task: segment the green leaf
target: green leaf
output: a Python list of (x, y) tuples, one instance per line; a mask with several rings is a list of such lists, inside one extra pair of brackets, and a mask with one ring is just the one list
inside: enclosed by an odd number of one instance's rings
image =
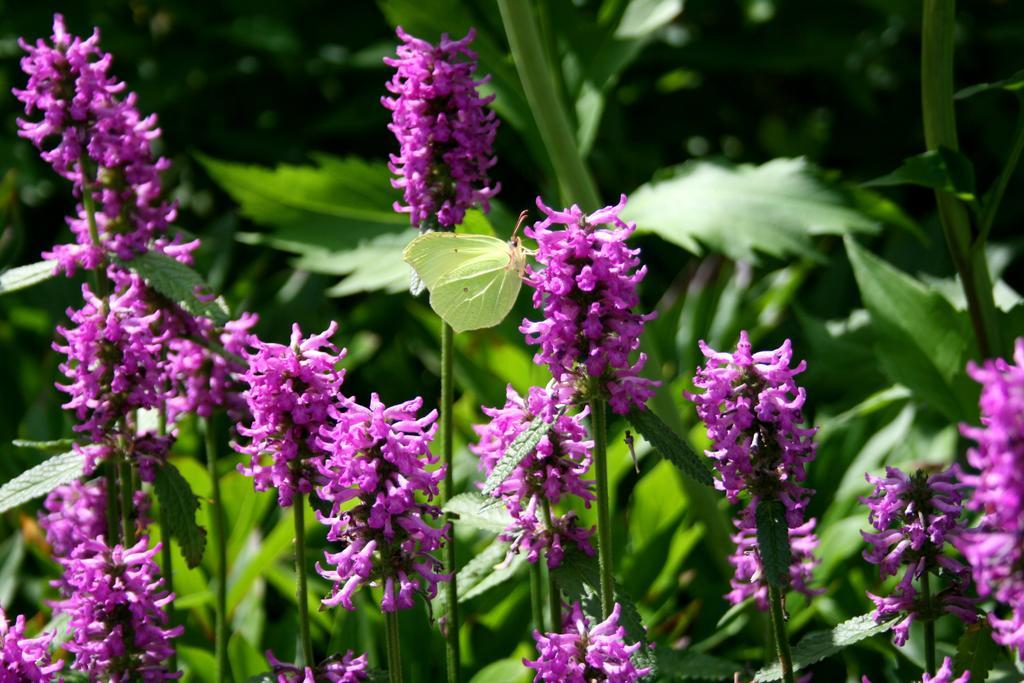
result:
[(624, 219), (637, 222), (639, 231), (651, 232), (694, 253), (700, 254), (702, 245), (736, 260), (755, 260), (758, 252), (781, 258), (797, 255), (822, 261), (811, 240), (814, 236), (828, 234), (875, 233), (880, 229), (880, 222), (858, 210), (850, 192), (833, 182), (828, 182), (818, 169), (802, 158), (779, 158), (759, 166), (727, 164), (723, 162), (691, 161), (671, 170), (634, 191), (622, 215)]
[(760, 500), (755, 512), (757, 531), (758, 547), (767, 580), (776, 586), (783, 588), (788, 587), (790, 578), (789, 571), (792, 560), (789, 539), (789, 529), (786, 519), (786, 509), (782, 502), (777, 500)]
[(986, 620), (980, 620), (976, 623), (968, 625), (959, 641), (953, 663), (954, 672), (959, 675), (969, 670), (971, 683), (984, 683), (995, 664), (1001, 648), (992, 638), (992, 629), (990, 623)]
[(966, 201), (974, 201), (976, 190), (974, 170), (970, 161), (960, 152), (943, 147), (936, 150), (931, 150), (904, 160), (901, 166), (893, 172), (863, 184), (868, 187), (875, 186), (916, 185), (956, 195)]
[(677, 434), (655, 414), (651, 410), (633, 407), (627, 415), (627, 419), (636, 429), (663, 457), (671, 462), (686, 475), (697, 482), (712, 487), (714, 482), (711, 472), (688, 442)]
[(35, 498), (45, 495), (59, 486), (70, 483), (82, 475), (86, 456), (77, 452), (70, 452), (52, 457), (40, 464), (20, 474), (0, 487), (0, 512), (4, 512)]
[(968, 420), (976, 413), (977, 387), (966, 376), (964, 369), (968, 359), (973, 353), (973, 336), (965, 313), (956, 311), (942, 295), (926, 288), (919, 282), (864, 249), (851, 239), (847, 239), (846, 248), (864, 303), (870, 313), (877, 336), (877, 351), (883, 370), (892, 381), (906, 386), (917, 396), (956, 422)]
[(184, 310), (193, 315), (207, 317), (219, 325), (226, 323), (231, 318), (228, 309), (222, 298), (218, 297), (210, 302), (204, 300), (211, 290), (198, 273), (188, 266), (163, 253), (149, 251), (139, 255), (123, 264), (144, 279), (155, 291), (179, 305)]
[(38, 450), (46, 453), (53, 454), (63, 453), (74, 447), (76, 443), (74, 439), (62, 439), (43, 441), (36, 441), (30, 440), (16, 439), (12, 441), (12, 445), (19, 448), (26, 448)]
[[(547, 422), (540, 416), (536, 416), (527, 427), (514, 438), (505, 451), (486, 480), (482, 492), (486, 496), (494, 492), (512, 473), (524, 458), (533, 453), (543, 438), (548, 434), (552, 423)], [(561, 408), (555, 416), (553, 422), (557, 420), (565, 410)]]
[(1024, 90), (1024, 68), (1011, 76), (1005, 79), (991, 83), (985, 83), (979, 84), (962, 89), (955, 94), (955, 99), (965, 99), (979, 93), (995, 90), (1003, 90), (1013, 92), (1019, 92)]
[(659, 673), (674, 679), (723, 680), (732, 680), (736, 673), (743, 671), (744, 667), (728, 660), (698, 652), (690, 651), (679, 651), (660, 648), (655, 652)]
[[(866, 614), (844, 621), (831, 630), (811, 632), (800, 641), (792, 650), (794, 670), (800, 670), (837, 653), (843, 649), (865, 639), (888, 631), (899, 620), (895, 619), (876, 624), (873, 614)], [(782, 679), (780, 664), (774, 664), (758, 671), (754, 679), (754, 683), (763, 683)]]
[(201, 562), (206, 542), (206, 532), (196, 523), (196, 514), (199, 508), (199, 500), (177, 468), (169, 461), (157, 470), (154, 488), (158, 502), (165, 512), (168, 534), (177, 540), (181, 549), (182, 556), (190, 568), (195, 568)]
[(266, 669), (267, 663), (265, 656), (256, 649), (245, 637), (242, 633), (236, 632), (230, 636), (227, 648), (230, 665), (235, 680), (247, 680), (258, 675), (265, 675), (260, 673)]
[(486, 531), (500, 532), (507, 528), (513, 521), (500, 499), (484, 496), (477, 492), (472, 491), (456, 495), (444, 505), (443, 510), (448, 513), (453, 513), (456, 524), (464, 525)]
[(50, 279), (55, 276), (55, 263), (51, 261), (43, 261), (35, 263), (8, 269), (0, 273), (0, 295), (24, 289), (36, 284)]
[(468, 683), (525, 683), (532, 680), (531, 672), (523, 665), (521, 657), (510, 657), (492, 662), (476, 673)]
[[(460, 604), (479, 596), (491, 589), (506, 582), (515, 576), (526, 562), (525, 555), (517, 554), (504, 566), (510, 544), (504, 541), (496, 540), (471, 559), (457, 574), (457, 582), (459, 589), (458, 600)], [(435, 618), (447, 613), (448, 609), (446, 591), (439, 591), (432, 607)]]
[(277, 678), (272, 672), (265, 672), (245, 678), (243, 683), (276, 683)]

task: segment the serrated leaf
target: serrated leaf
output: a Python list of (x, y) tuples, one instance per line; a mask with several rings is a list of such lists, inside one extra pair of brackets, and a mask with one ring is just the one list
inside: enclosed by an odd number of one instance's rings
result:
[(954, 672), (959, 675), (966, 671), (970, 671), (970, 682), (975, 683), (984, 683), (995, 664), (1001, 648), (992, 638), (992, 629), (990, 623), (986, 620), (980, 620), (975, 623), (967, 626), (959, 641), (953, 663)]
[(42, 441), (38, 441), (19, 439), (12, 440), (12, 445), (19, 448), (26, 448), (33, 449), (52, 454), (57, 454), (66, 452), (73, 448), (76, 442), (72, 439), (61, 439)]
[(789, 529), (786, 519), (786, 508), (780, 500), (762, 500), (758, 503), (755, 513), (757, 530), (758, 548), (766, 578), (771, 583), (781, 588), (788, 587), (790, 579), (790, 567), (792, 560), (789, 538)]
[(915, 185), (953, 194), (966, 201), (974, 201), (976, 189), (974, 169), (969, 159), (959, 152), (944, 147), (935, 150), (931, 150), (904, 160), (900, 167), (891, 173), (865, 183), (866, 187), (876, 186)]
[[(515, 576), (526, 561), (526, 556), (517, 553), (505, 566), (505, 562), (510, 544), (504, 541), (496, 540), (470, 560), (457, 574), (457, 583), (459, 591), (459, 604), (485, 593), (489, 590), (508, 581)], [(446, 614), (448, 610), (446, 591), (440, 591), (433, 602), (433, 613), (435, 618)]]
[(168, 534), (177, 540), (183, 557), (190, 568), (196, 568), (201, 561), (206, 543), (206, 531), (196, 523), (196, 514), (199, 508), (199, 500), (177, 468), (171, 463), (166, 463), (157, 470), (154, 487), (158, 502), (165, 513)]
[(453, 496), (443, 507), (443, 511), (457, 515), (455, 523), (486, 531), (501, 532), (514, 522), (500, 500), (471, 491)]
[(36, 284), (50, 279), (55, 276), (55, 263), (51, 261), (42, 261), (35, 263), (16, 267), (5, 270), (0, 274), (0, 295), (24, 289)]
[(663, 675), (673, 679), (722, 680), (732, 680), (736, 672), (743, 671), (744, 667), (728, 660), (698, 652), (690, 651), (679, 651), (660, 648), (656, 651), (656, 658), (659, 672)]
[(40, 464), (20, 474), (0, 487), (0, 512), (4, 512), (35, 498), (45, 495), (57, 487), (69, 483), (82, 476), (85, 459), (84, 453), (70, 452), (52, 457)]
[(701, 253), (703, 246), (737, 260), (756, 260), (759, 253), (779, 258), (802, 256), (822, 261), (823, 257), (815, 249), (812, 237), (825, 234), (876, 233), (880, 228), (880, 222), (859, 210), (851, 193), (835, 183), (828, 182), (819, 170), (802, 158), (789, 159), (781, 158), (757, 166), (705, 161), (691, 161), (636, 189), (622, 213), (623, 219), (637, 222), (639, 231), (651, 232), (694, 253)]
[(982, 92), (997, 90), (1002, 90), (1014, 92), (1019, 92), (1024, 90), (1024, 68), (1011, 76), (1005, 79), (991, 83), (984, 83), (970, 86), (959, 91), (954, 95), (955, 99), (965, 99)]
[[(505, 451), (486, 480), (482, 491), (484, 495), (490, 495), (509, 477), (522, 460), (535, 451), (539, 443), (549, 431), (552, 423), (548, 423), (541, 416), (537, 416), (530, 422), (528, 426), (514, 438)], [(554, 422), (563, 414), (564, 408), (560, 408), (555, 416)]]
[(627, 415), (627, 419), (636, 429), (663, 457), (671, 462), (686, 475), (695, 481), (706, 486), (713, 486), (714, 481), (711, 472), (688, 442), (677, 434), (655, 414), (650, 410), (633, 407)]
[[(876, 623), (872, 614), (864, 614), (841, 623), (831, 630), (811, 632), (800, 641), (792, 650), (794, 670), (801, 670), (850, 646), (865, 639), (889, 631), (899, 619)], [(754, 683), (764, 683), (782, 679), (780, 664), (774, 664), (758, 671), (754, 679)]]
[(966, 313), (956, 311), (940, 293), (926, 289), (923, 284), (870, 253), (851, 239), (847, 239), (846, 248), (863, 301), (870, 314), (876, 334), (878, 358), (886, 375), (894, 382), (906, 386), (919, 398), (928, 403), (952, 420), (958, 422), (972, 419), (977, 413), (977, 385), (968, 379), (964, 370), (968, 358), (973, 357), (974, 343)]
[(188, 266), (163, 253), (148, 251), (122, 263), (141, 277), (158, 293), (176, 303), (184, 310), (193, 315), (206, 317), (221, 325), (229, 321), (230, 314), (222, 298), (218, 297), (210, 301), (204, 300), (210, 290), (200, 275)]

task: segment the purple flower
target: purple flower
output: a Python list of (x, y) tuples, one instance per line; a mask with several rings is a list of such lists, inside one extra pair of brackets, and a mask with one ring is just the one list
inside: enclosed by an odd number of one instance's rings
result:
[(536, 671), (534, 678), (535, 683), (633, 683), (649, 673), (652, 669), (636, 667), (631, 656), (641, 648), (641, 643), (627, 644), (625, 629), (619, 625), (620, 605), (616, 603), (609, 617), (591, 629), (589, 620), (583, 613), (579, 603), (574, 603), (563, 632), (544, 634), (534, 631), (534, 638), (537, 644), (538, 656), (536, 660), (522, 660), (526, 666)]
[(321, 430), (320, 447), (330, 455), (321, 466), (322, 485), (318, 495), (332, 505), (329, 515), (318, 518), (329, 527), (327, 540), (343, 544), (340, 552), (325, 554), (328, 569), (317, 564), (318, 573), (333, 583), (330, 595), (323, 600), (324, 604), (353, 610), (352, 595), (362, 584), (384, 585), (382, 609), (389, 612), (412, 607), (416, 590), (420, 590), (429, 598), (436, 596), (438, 583), (449, 579), (431, 553), (439, 549), (450, 532), (450, 524), (438, 529), (426, 521), (440, 517), (441, 509), (427, 502), (440, 493), (438, 487), (445, 475), (444, 467), (429, 472), (426, 468), (439, 460), (428, 448), (436, 432), (436, 410), (418, 418), (422, 400), (418, 398), (388, 408), (374, 393), (367, 408), (348, 398), (340, 409), (331, 409), (334, 424)]
[(534, 357), (535, 363), (548, 365), (553, 377), (582, 383), (588, 377), (597, 383), (593, 388), (607, 397), (612, 411), (623, 415), (633, 407), (643, 408), (659, 383), (638, 376), (647, 359), (641, 352), (633, 362), (629, 358), (638, 348), (645, 323), (654, 317), (654, 313), (642, 315), (632, 311), (639, 303), (637, 288), (647, 272), (637, 257), (639, 250), (629, 249), (625, 242), (636, 226), (624, 222), (617, 216), (627, 201), (623, 194), (618, 205), (607, 207), (587, 216), (577, 205), (558, 212), (536, 201), (547, 218), (524, 230), (525, 234), (537, 241), (536, 259), (540, 267), (529, 266), (525, 282), (533, 288), (533, 306), (542, 312), (543, 318), (535, 322), (524, 320), (520, 328), (528, 343), (540, 346)]
[(148, 548), (148, 538), (143, 537), (131, 549), (117, 545), (111, 548), (100, 538), (85, 540), (67, 559), (59, 559), (66, 571), (65, 579), (69, 592), (68, 597), (54, 604), (56, 609), (69, 615), (71, 638), (64, 647), (75, 656), (73, 668), (87, 672), (92, 678), (119, 683), (140, 680), (146, 682), (176, 679), (180, 674), (167, 671), (162, 662), (174, 653), (170, 640), (182, 634), (183, 627), (167, 628), (167, 616), (163, 609), (174, 597), (163, 589), (163, 580), (153, 559), (161, 546)]
[[(970, 679), (970, 670), (965, 670), (959, 677), (954, 677), (953, 662), (949, 657), (945, 657), (940, 667), (936, 672), (934, 676), (924, 672), (920, 683), (968, 683)], [(866, 676), (862, 676), (862, 683), (871, 683), (870, 679)]]
[(955, 542), (970, 566), (978, 593), (984, 597), (992, 596), (998, 603), (1009, 608), (1009, 614), (1004, 618), (990, 615), (995, 641), (1021, 650), (1024, 645), (1024, 338), (1016, 339), (1013, 365), (1004, 359), (988, 360), (982, 365), (968, 364), (968, 373), (981, 384), (981, 427), (962, 425), (961, 432), (978, 444), (967, 452), (967, 460), (978, 474), (963, 476), (964, 483), (974, 488), (967, 507), (982, 513), (978, 526), (961, 535)]
[(753, 353), (747, 332), (742, 331), (735, 353), (714, 351), (701, 340), (700, 347), (707, 360), (706, 365), (698, 370), (693, 382), (703, 393), (685, 393), (695, 403), (698, 415), (706, 427), (712, 447), (705, 451), (720, 475), (714, 485), (736, 504), (745, 490), (751, 494), (751, 500), (736, 522), (738, 532), (734, 537), (737, 549), (730, 561), (737, 568), (728, 599), (735, 604), (751, 595), (756, 596), (760, 609), (767, 609), (766, 586), (757, 549), (755, 507), (763, 500), (780, 500), (785, 507), (792, 549), (791, 584), (794, 589), (809, 595), (814, 593), (808, 586), (816, 561), (812, 554), (819, 541), (813, 532), (815, 520), (805, 521), (805, 511), (812, 491), (800, 485), (806, 478), (806, 464), (815, 458), (814, 428), (802, 427), (805, 392), (793, 379), (807, 367), (803, 361), (793, 368), (791, 343), (788, 339), (776, 350)]
[[(253, 337), (252, 346), (255, 350), (247, 354), (249, 365), (242, 379), (248, 387), (243, 394), (252, 418), (251, 424), (238, 426), (239, 434), (249, 438), (249, 444), (234, 446), (239, 452), (250, 456), (249, 465), (239, 465), (239, 471), (253, 477), (255, 489), (260, 492), (276, 487), (281, 506), (290, 506), (296, 492), (306, 494), (312, 492), (318, 476), (318, 467), (326, 452), (320, 447), (318, 438), (321, 426), (327, 423), (329, 408), (339, 400), (344, 371), (336, 367), (346, 352), (338, 349), (329, 340), (338, 327), (333, 321), (325, 332), (304, 339), (298, 324), (293, 325), (290, 345), (267, 343)], [(264, 456), (269, 456), (270, 464), (264, 464)]]
[(18, 42), (28, 54), (20, 60), (23, 71), (30, 77), (24, 89), (14, 89), (14, 94), (25, 106), (25, 116), (40, 115), (39, 120), (18, 119), (19, 134), (33, 143), (57, 173), (74, 183), (74, 193), (81, 201), (87, 191), (95, 201), (96, 238), (92, 237), (84, 200), (79, 202), (76, 215), (67, 219), (75, 238), (75, 244), (57, 246), (43, 257), (57, 261), (58, 269), (71, 275), (78, 266), (93, 270), (106, 262), (108, 253), (127, 260), (152, 245), (185, 261), (197, 243), (184, 244), (164, 236), (177, 211), (173, 204), (163, 201), (160, 173), (170, 165), (166, 158), (155, 158), (150, 145), (160, 135), (155, 116), (142, 117), (138, 110), (136, 94), (125, 92), (127, 86), (109, 73), (112, 57), (100, 49), (98, 28), (86, 41), (67, 32), (61, 14), (55, 15), (51, 43), (40, 40), (33, 46), (22, 40)]
[(397, 34), (402, 41), (397, 50), (397, 58), (385, 58), (383, 62), (397, 70), (386, 87), (395, 97), (383, 97), (381, 103), (393, 113), (389, 127), (400, 143), (400, 154), (390, 156), (389, 169), (398, 177), (391, 182), (394, 187), (403, 191), (405, 204), (395, 202), (395, 211), (410, 213), (411, 225), (418, 227), (435, 223), (450, 229), (461, 223), (468, 208), (479, 205), (488, 211), (489, 201), (500, 189), (500, 184), (491, 185), (487, 172), (496, 162), (492, 150), (498, 123), (495, 113), (485, 108), (495, 96), (481, 97), (477, 91), (490, 77), (475, 81), (476, 55), (468, 46), (476, 35), (473, 28), (462, 40), (452, 41), (445, 33), (437, 46), (411, 36), (398, 27)]
[(35, 638), (25, 638), (25, 618), (21, 615), (17, 616), (12, 626), (2, 608), (0, 608), (0, 683), (49, 683), (57, 678), (57, 672), (63, 668), (63, 662), (59, 660), (54, 662), (49, 652), (49, 647), (55, 633), (50, 632)]
[(509, 552), (525, 552), (529, 561), (536, 563), (543, 550), (549, 567), (557, 567), (561, 562), (567, 540), (589, 555), (595, 553), (589, 541), (595, 529), (580, 528), (574, 512), (559, 515), (550, 509), (566, 497), (578, 496), (588, 508), (594, 497), (591, 482), (583, 480), (591, 462), (592, 441), (588, 440), (583, 420), (587, 414), (587, 409), (571, 416), (563, 412), (572, 399), (572, 387), (553, 383), (546, 388), (532, 387), (525, 400), (509, 385), (506, 391), (507, 400), (503, 408), (483, 408), (483, 412), (492, 419), (488, 424), (474, 427), (480, 442), (469, 449), (480, 457), (479, 468), (489, 476), (511, 443), (538, 416), (552, 425), (534, 451), (528, 454), (494, 492), (493, 496), (502, 498), (514, 521), (501, 535), (501, 539), (513, 542)]
[(76, 481), (56, 488), (47, 495), (39, 514), (39, 523), (45, 534), (46, 540), (56, 558), (69, 558), (73, 550), (89, 539), (95, 539), (106, 535), (106, 482), (103, 478), (87, 482)]
[(265, 653), (278, 683), (357, 683), (368, 679), (369, 675), (367, 658), (365, 654), (355, 657), (352, 651), (346, 652), (343, 656), (333, 655), (314, 667), (307, 666), (301, 669), (295, 665), (281, 662), (269, 650)]

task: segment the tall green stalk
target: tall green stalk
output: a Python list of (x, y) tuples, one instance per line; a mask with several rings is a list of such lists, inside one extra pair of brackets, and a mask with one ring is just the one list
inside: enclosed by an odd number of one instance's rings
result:
[(538, 557), (538, 561), (530, 564), (529, 572), (530, 576), (530, 586), (531, 610), (535, 629), (541, 632), (545, 632), (544, 623), (544, 589), (543, 570)]
[[(161, 547), (160, 551), (161, 557), (162, 574), (164, 581), (164, 587), (169, 594), (174, 594), (174, 583), (170, 536), (168, 531), (169, 523), (166, 508), (162, 505), (158, 505), (158, 521), (161, 531)], [(166, 409), (161, 408), (158, 414), (157, 434), (163, 437), (166, 433), (167, 421)], [(165, 608), (169, 624), (173, 625), (175, 621), (175, 610), (174, 601), (170, 600)], [(176, 649), (172, 648), (171, 654), (168, 660), (168, 669), (173, 672), (177, 670), (177, 662)]]
[[(453, 435), (454, 423), (452, 414), (454, 397), (454, 371), (453, 367), (454, 347), (454, 334), (450, 325), (442, 321), (441, 358), (441, 390), (440, 413), (442, 437), (442, 460), (446, 469), (442, 492), (442, 505), (450, 500), (453, 494), (454, 481), (453, 466)], [(446, 650), (447, 678), (449, 683), (459, 683), (461, 678), (460, 665), (459, 619), (455, 535), (452, 527), (445, 547), (444, 560), (444, 571), (452, 576), (446, 587), (448, 613), (447, 617)]]
[[(226, 604), (227, 588), (227, 552), (224, 517), (215, 444), (215, 429), (212, 419), (201, 419), (201, 426), (204, 436), (205, 452), (208, 472), (211, 482), (211, 493), (208, 512), (210, 520), (210, 539), (214, 556), (215, 661), (215, 680), (219, 683), (226, 681), (228, 676), (227, 640), (227, 608)], [(308, 660), (307, 665), (313, 665)]]
[(397, 612), (392, 611), (390, 612), (385, 612), (385, 618), (386, 638), (388, 662), (388, 673), (390, 683), (402, 683), (403, 679), (400, 639)]
[(293, 506), (296, 583), (296, 593), (299, 621), (301, 652), (300, 666), (314, 666), (310, 629), (306, 572), (305, 539), (305, 526), (304, 517), (306, 501), (306, 494), (296, 493), (293, 502)]
[[(549, 622), (553, 631), (559, 630), (562, 623), (561, 611), (562, 603), (560, 590), (549, 567), (547, 568), (548, 590), (549, 612)], [(549, 500), (546, 497), (542, 499), (542, 505), (548, 529), (554, 529), (554, 524), (553, 516)]]
[(121, 503), (120, 505), (122, 526), (123, 544), (125, 548), (133, 546), (136, 542), (135, 533), (135, 522), (133, 517), (134, 505), (134, 491), (132, 483), (132, 466), (123, 448), (118, 456), (120, 461), (118, 465)]
[(532, 3), (525, 0), (499, 0), (498, 5), (512, 54), (526, 97), (553, 166), (565, 201), (579, 203), (587, 210), (596, 210), (600, 205), (600, 196), (576, 144), (576, 139), (562, 95), (557, 86), (552, 65), (547, 61)]
[(782, 680), (786, 683), (795, 683), (791, 651), (786, 630), (784, 603), (785, 593), (769, 582), (768, 589), (772, 628), (778, 656), (782, 672)]
[(932, 608), (930, 581), (929, 571), (925, 570), (920, 581), (922, 599), (924, 606), (924, 613), (923, 618), (925, 658), (926, 670), (929, 675), (935, 675), (937, 659), (936, 655), (934, 614)]
[(106, 517), (107, 545), (112, 547), (120, 542), (121, 532), (121, 523), (119, 511), (118, 484), (118, 474), (117, 463), (109, 461), (104, 464), (104, 473), (106, 489)]
[[(957, 151), (958, 143), (953, 96), (953, 61), (955, 18), (955, 0), (924, 0), (923, 12), (921, 67), (922, 108), (926, 146), (930, 151), (942, 147)], [(974, 235), (966, 207), (955, 195), (936, 190), (938, 210), (949, 252), (960, 278), (981, 357), (990, 357), (1002, 352), (992, 285), (986, 258), (984, 235)]]
[(596, 499), (598, 518), (597, 530), (598, 536), (598, 555), (600, 579), (600, 594), (603, 620), (608, 618), (614, 607), (614, 591), (612, 541), (608, 487), (606, 402), (603, 398), (595, 398), (590, 403), (592, 434), (594, 443), (593, 454), (596, 479)]

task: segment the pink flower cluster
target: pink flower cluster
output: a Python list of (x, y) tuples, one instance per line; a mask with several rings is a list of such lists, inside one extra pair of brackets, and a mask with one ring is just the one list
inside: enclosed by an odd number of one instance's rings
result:
[(633, 362), (630, 357), (638, 348), (645, 323), (654, 317), (653, 313), (644, 315), (634, 312), (639, 303), (637, 288), (646, 275), (646, 267), (639, 264), (638, 250), (627, 248), (626, 239), (635, 231), (635, 224), (627, 224), (617, 216), (627, 201), (623, 194), (619, 203), (588, 215), (575, 205), (563, 211), (551, 210), (538, 197), (537, 204), (546, 217), (523, 232), (537, 242), (536, 260), (540, 267), (529, 266), (525, 282), (534, 289), (532, 305), (544, 315), (540, 321), (524, 320), (520, 328), (528, 343), (538, 345), (534, 360), (549, 367), (553, 377), (563, 381), (583, 383), (588, 377), (597, 384), (594, 388), (606, 397), (613, 412), (624, 414), (634, 407), (643, 408), (658, 383), (638, 376), (647, 359), (641, 352)]
[(479, 467), (489, 476), (512, 442), (539, 416), (551, 426), (535, 448), (496, 489), (492, 495), (502, 498), (514, 522), (502, 533), (501, 539), (513, 542), (509, 552), (525, 552), (530, 562), (537, 563), (543, 550), (549, 567), (556, 567), (561, 563), (567, 541), (589, 555), (595, 554), (589, 540), (595, 530), (580, 527), (574, 511), (560, 515), (550, 509), (567, 497), (576, 496), (588, 507), (594, 496), (591, 483), (582, 479), (590, 467), (592, 446), (583, 423), (587, 410), (571, 415), (565, 412), (573, 397), (571, 387), (552, 384), (545, 388), (532, 386), (524, 400), (510, 385), (506, 389), (506, 404), (500, 408), (483, 408), (483, 412), (492, 419), (489, 423), (473, 427), (479, 437), (479, 443), (469, 447), (480, 458)]
[(353, 652), (349, 651), (342, 655), (334, 655), (325, 660), (315, 667), (307, 666), (303, 668), (277, 660), (271, 651), (267, 651), (266, 656), (278, 683), (357, 683), (369, 679), (368, 659), (365, 654), (355, 657)]
[(487, 211), (489, 199), (499, 191), (501, 185), (489, 183), (488, 171), (496, 162), (492, 150), (498, 123), (495, 113), (486, 108), (495, 96), (481, 97), (477, 91), (490, 77), (475, 81), (476, 54), (468, 47), (476, 34), (473, 29), (461, 40), (451, 40), (445, 33), (437, 46), (409, 35), (399, 27), (396, 33), (403, 43), (397, 47), (397, 58), (384, 58), (385, 63), (397, 70), (386, 87), (395, 97), (382, 97), (382, 104), (392, 112), (392, 123), (388, 126), (400, 142), (400, 154), (390, 156), (389, 169), (397, 176), (391, 184), (404, 192), (404, 204), (395, 202), (395, 211), (409, 213), (412, 225), (418, 227), (437, 225), (450, 229), (462, 222), (468, 207), (481, 206)]
[(431, 599), (437, 595), (437, 583), (448, 580), (432, 553), (440, 548), (450, 533), (450, 526), (436, 528), (426, 521), (439, 518), (441, 510), (428, 502), (439, 494), (439, 484), (445, 476), (445, 468), (426, 469), (439, 460), (428, 448), (437, 430), (435, 410), (419, 418), (423, 400), (419, 398), (388, 407), (373, 393), (368, 407), (349, 399), (332, 411), (333, 425), (323, 427), (318, 444), (328, 456), (319, 468), (323, 484), (319, 490), (320, 497), (331, 504), (330, 514), (319, 519), (329, 527), (328, 540), (344, 544), (341, 552), (325, 554), (327, 567), (316, 566), (321, 575), (333, 583), (331, 594), (322, 602), (327, 605), (354, 609), (352, 594), (366, 583), (383, 585), (382, 609), (389, 612), (411, 608), (418, 589)]
[(738, 547), (731, 560), (736, 569), (728, 599), (735, 604), (753, 595), (762, 609), (767, 609), (767, 589), (757, 548), (756, 525), (756, 508), (761, 500), (780, 500), (785, 507), (792, 552), (790, 579), (793, 588), (806, 594), (814, 594), (808, 585), (817, 562), (812, 554), (819, 541), (813, 532), (815, 519), (805, 520), (806, 507), (813, 492), (800, 484), (806, 479), (806, 465), (815, 457), (814, 428), (803, 428), (806, 393), (793, 379), (807, 367), (804, 361), (791, 368), (792, 350), (789, 339), (773, 351), (753, 352), (747, 333), (742, 331), (735, 353), (714, 351), (702, 341), (700, 347), (707, 360), (706, 365), (698, 370), (693, 383), (703, 393), (687, 393), (706, 429), (712, 447), (705, 451), (720, 475), (714, 483), (732, 503), (740, 502), (740, 493), (749, 492), (751, 500), (736, 522), (738, 533), (733, 537)]
[[(968, 567), (945, 553), (946, 544), (954, 542), (963, 531), (961, 490), (965, 487), (956, 481), (956, 473), (953, 469), (929, 475), (921, 470), (911, 476), (894, 467), (886, 467), (886, 477), (865, 476), (875, 487), (872, 495), (861, 500), (870, 507), (869, 520), (876, 532), (861, 532), (870, 547), (864, 553), (865, 560), (879, 566), (882, 578), (896, 575), (902, 566), (906, 568), (892, 595), (885, 597), (867, 594), (876, 605), (875, 619), (881, 622), (899, 615), (907, 615), (893, 629), (893, 640), (899, 646), (905, 645), (912, 622), (924, 614), (940, 610), (954, 615), (966, 622), (976, 622), (975, 601), (963, 595)], [(930, 596), (930, 605), (924, 605), (913, 584), (926, 573), (939, 574), (950, 576), (951, 586)]]
[(320, 427), (328, 422), (329, 410), (336, 402), (344, 377), (344, 371), (336, 367), (345, 354), (329, 341), (338, 327), (333, 321), (325, 332), (304, 338), (298, 325), (294, 324), (289, 345), (263, 342), (257, 338), (250, 340), (253, 350), (247, 353), (248, 366), (241, 379), (247, 387), (244, 393), (252, 423), (239, 425), (238, 432), (250, 442), (235, 445), (236, 450), (250, 457), (248, 465), (239, 465), (239, 471), (252, 477), (257, 492), (277, 488), (279, 504), (290, 507), (295, 493), (307, 494), (312, 492), (317, 481), (319, 463), (326, 454), (319, 441)]
[(34, 638), (25, 638), (25, 617), (18, 614), (13, 625), (9, 622), (2, 608), (0, 608), (0, 683), (49, 683), (57, 679), (57, 675), (63, 666), (62, 660), (54, 661), (48, 649), (54, 637), (53, 632)]
[(1001, 359), (986, 361), (982, 366), (968, 365), (968, 373), (983, 386), (980, 401), (982, 427), (961, 426), (962, 434), (978, 443), (967, 454), (968, 462), (978, 473), (963, 476), (963, 481), (974, 489), (968, 507), (983, 514), (977, 527), (961, 535), (956, 544), (970, 566), (978, 592), (983, 597), (991, 596), (1010, 611), (1006, 617), (990, 616), (996, 642), (1024, 651), (1024, 495), (1024, 338), (1016, 340), (1013, 364)]
[(562, 633), (544, 634), (533, 632), (539, 654), (536, 660), (523, 660), (526, 666), (535, 670), (534, 683), (634, 683), (650, 673), (651, 669), (636, 666), (631, 658), (641, 647), (640, 643), (627, 644), (625, 630), (619, 623), (621, 608), (617, 602), (607, 619), (592, 627), (588, 618), (583, 612), (579, 603), (573, 603)]

